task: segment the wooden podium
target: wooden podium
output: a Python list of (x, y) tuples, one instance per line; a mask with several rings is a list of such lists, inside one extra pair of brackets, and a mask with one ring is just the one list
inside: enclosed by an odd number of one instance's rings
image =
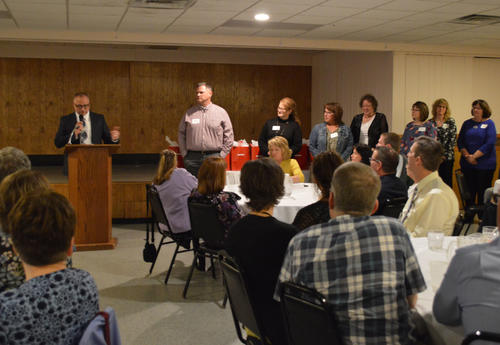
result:
[(112, 238), (112, 184), (111, 180), (112, 168), (112, 154), (119, 150), (120, 144), (103, 145), (66, 145), (65, 151), (68, 155), (68, 175), (69, 199), (75, 210), (76, 216), (75, 244), (78, 251), (112, 249), (116, 246), (116, 238)]

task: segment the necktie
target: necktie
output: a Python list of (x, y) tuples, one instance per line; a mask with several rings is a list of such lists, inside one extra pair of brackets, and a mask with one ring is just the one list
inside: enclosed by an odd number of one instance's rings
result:
[(409, 207), (404, 215), (402, 214), (400, 218), (401, 222), (404, 223), (408, 217), (409, 214), (413, 207), (414, 207), (418, 193), (418, 186), (415, 186), (413, 190), (413, 192)]
[(87, 133), (85, 127), (85, 120), (83, 116), (83, 115), (80, 114), (79, 117), (80, 122), (84, 123), (83, 124), (83, 129), (80, 135), (81, 137), (81, 138), (80, 142), (83, 143), (87, 138)]

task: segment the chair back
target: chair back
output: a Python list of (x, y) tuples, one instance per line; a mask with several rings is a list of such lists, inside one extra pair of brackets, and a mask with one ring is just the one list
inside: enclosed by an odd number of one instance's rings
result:
[(398, 218), (404, 207), (406, 203), (408, 198), (403, 196), (404, 197), (397, 197), (389, 199), (386, 200), (385, 205), (382, 211), (382, 214), (387, 217)]
[(488, 332), (478, 330), (474, 332), (467, 335), (462, 342), (462, 345), (467, 345), (477, 340), (481, 340), (491, 342), (500, 343), (500, 334), (498, 333)]
[(307, 345), (311, 344), (320, 345), (333, 345), (342, 344), (341, 338), (336, 328), (334, 315), (324, 296), (312, 289), (289, 282), (283, 282), (280, 287), (280, 293), (281, 303), (289, 345)]
[(455, 172), (456, 179), (463, 208), (465, 209), (466, 205), (470, 204), (474, 204), (471, 193), (469, 191), (468, 186), (466, 182), (465, 177), (461, 169), (456, 169)]
[(206, 204), (190, 201), (188, 205), (192, 231), (195, 238), (202, 238), (209, 247), (217, 247), (224, 242), (225, 237), (224, 236), (225, 232), (223, 223), (218, 219), (216, 205)]
[[(154, 186), (150, 186), (148, 190), (148, 197), (151, 207), (152, 213), (152, 217), (155, 223), (165, 225), (171, 233), (171, 229), (158, 192)], [(162, 231), (158, 226), (158, 230), (161, 232)]]
[(240, 329), (240, 323), (248, 328), (262, 340), (264, 336), (260, 322), (256, 316), (255, 309), (248, 293), (247, 283), (239, 266), (234, 261), (227, 257), (223, 257), (220, 261), (221, 265), (226, 293), (229, 299), (235, 325), (238, 335), (242, 341)]
[(121, 345), (121, 341), (116, 318), (114, 311), (111, 307), (107, 307), (104, 312), (98, 312), (96, 316), (91, 321), (84, 331), (78, 345)]

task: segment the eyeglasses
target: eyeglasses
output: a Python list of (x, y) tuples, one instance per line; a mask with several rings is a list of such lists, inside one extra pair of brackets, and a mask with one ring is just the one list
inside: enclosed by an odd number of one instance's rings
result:
[(86, 108), (87, 108), (91, 105), (89, 104), (74, 104), (75, 107), (79, 109)]
[(331, 112), (326, 110), (325, 109), (324, 114), (331, 115), (335, 114), (333, 113), (335, 112)]
[(278, 107), (277, 110), (280, 111), (287, 111), (288, 109), (280, 107)]
[(376, 162), (380, 162), (380, 160), (376, 159), (372, 158), (374, 157), (369, 157), (369, 161), (372, 162), (372, 161)]

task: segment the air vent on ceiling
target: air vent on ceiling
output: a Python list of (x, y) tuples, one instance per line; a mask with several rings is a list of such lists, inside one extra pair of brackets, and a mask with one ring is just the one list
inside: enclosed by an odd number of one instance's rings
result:
[(130, 0), (129, 5), (136, 8), (151, 8), (172, 9), (184, 9), (188, 8), (194, 4), (197, 0)]
[(477, 14), (473, 14), (451, 20), (450, 23), (458, 24), (475, 25), (487, 25), (491, 24), (500, 23), (500, 16), (483, 15)]

